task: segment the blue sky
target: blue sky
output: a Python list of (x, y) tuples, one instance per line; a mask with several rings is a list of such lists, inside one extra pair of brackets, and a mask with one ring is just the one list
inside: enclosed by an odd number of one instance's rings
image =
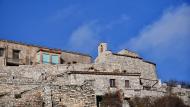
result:
[(119, 51), (121, 49), (126, 48), (137, 52), (145, 59), (155, 62), (157, 66), (158, 75), (161, 80), (175, 79), (190, 82), (190, 64), (188, 60), (190, 59), (190, 18), (190, 0), (93, 0), (95, 1), (87, 0), (0, 0), (0, 38), (3, 39), (15, 40), (32, 44), (36, 44), (50, 47), (59, 48), (66, 50), (75, 51), (89, 54), (95, 58), (97, 55), (97, 45), (101, 42), (107, 42), (109, 45), (109, 49), (115, 52)]

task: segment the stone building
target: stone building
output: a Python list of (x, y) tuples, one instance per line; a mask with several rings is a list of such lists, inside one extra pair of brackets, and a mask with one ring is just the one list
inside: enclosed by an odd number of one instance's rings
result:
[[(167, 94), (167, 85), (160, 82), (157, 76), (156, 71), (156, 64), (145, 60), (135, 53), (125, 49), (117, 53), (115, 53), (108, 51), (108, 47), (106, 43), (101, 43), (98, 47), (98, 55), (94, 62), (90, 62), (91, 60), (89, 56), (81, 55), (73, 53), (68, 53), (58, 50), (53, 50), (45, 48), (36, 49), (33, 54), (35, 58), (30, 58), (36, 60), (32, 62), (32, 65), (8, 66), (0, 66), (0, 106), (19, 107), (85, 107), (101, 107), (101, 102), (102, 96), (106, 93), (118, 91), (122, 92), (123, 103), (123, 107), (128, 107), (127, 101), (132, 98), (137, 96), (140, 97), (150, 96), (153, 97), (159, 97), (163, 96)], [(182, 98), (185, 103), (190, 105), (190, 89), (181, 88), (180, 86), (173, 88), (172, 92)], [(58, 56), (54, 59), (42, 55), (47, 54), (47, 53), (51, 56)], [(57, 63), (61, 61), (55, 59), (61, 60), (62, 56), (67, 63)], [(74, 55), (67, 58), (67, 55)], [(75, 55), (79, 55), (79, 57), (75, 57)], [(46, 64), (52, 62), (54, 64)], [(19, 54), (21, 55), (25, 53), (25, 52)], [(45, 60), (42, 58), (45, 57)], [(77, 63), (72, 62), (76, 61)]]
[(59, 64), (70, 63), (91, 63), (91, 56), (85, 54), (74, 52), (65, 51), (58, 49), (53, 49), (41, 46), (27, 44), (19, 42), (7, 40), (0, 40), (0, 65), (10, 66), (27, 65), (33, 65), (41, 63)]

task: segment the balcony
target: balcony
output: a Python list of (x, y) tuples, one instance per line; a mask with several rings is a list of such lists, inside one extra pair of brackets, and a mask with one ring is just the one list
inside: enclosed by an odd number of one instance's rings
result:
[(22, 59), (8, 58), (6, 58), (6, 61), (8, 65), (23, 65), (24, 64), (24, 60)]

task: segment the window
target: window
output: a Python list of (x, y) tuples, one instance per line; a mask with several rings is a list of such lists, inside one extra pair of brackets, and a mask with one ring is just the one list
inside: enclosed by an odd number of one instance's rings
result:
[(110, 87), (116, 87), (115, 80), (116, 79), (110, 79)]
[(21, 98), (21, 94), (15, 94), (15, 98), (17, 99)]
[(13, 50), (13, 59), (19, 59), (19, 56), (20, 50)]
[(128, 88), (130, 87), (129, 80), (125, 80), (125, 87)]
[(60, 63), (63, 64), (66, 62), (61, 58), (60, 59)]
[(77, 64), (77, 61), (72, 61), (73, 64)]
[(125, 70), (121, 71), (124, 73), (127, 73), (127, 71)]
[(0, 48), (0, 56), (1, 58), (4, 54), (4, 48)]
[(43, 53), (42, 60), (43, 64), (47, 64), (50, 63), (50, 55), (46, 53)]
[(146, 90), (151, 90), (151, 87), (149, 86), (143, 86), (143, 89)]
[(52, 64), (59, 64), (59, 56), (57, 55), (53, 55), (51, 56), (52, 60)]
[(100, 53), (101, 52), (102, 54), (103, 50), (103, 46), (101, 45)]

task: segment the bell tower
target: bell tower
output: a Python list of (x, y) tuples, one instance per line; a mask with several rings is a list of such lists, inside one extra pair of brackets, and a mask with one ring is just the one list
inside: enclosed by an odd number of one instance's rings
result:
[(107, 51), (107, 43), (100, 43), (98, 47), (98, 56), (102, 54), (103, 52)]

